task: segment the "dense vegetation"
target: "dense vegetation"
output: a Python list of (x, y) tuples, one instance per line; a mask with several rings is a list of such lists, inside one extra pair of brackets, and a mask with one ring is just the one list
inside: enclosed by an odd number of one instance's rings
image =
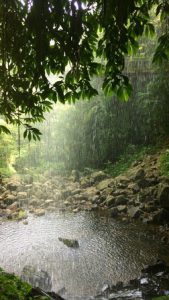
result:
[[(6, 1), (0, 0), (0, 106), (0, 110), (6, 121), (19, 124), (23, 123), (25, 127), (25, 137), (39, 139), (40, 132), (32, 127), (31, 122), (43, 120), (46, 110), (51, 110), (53, 102), (59, 101), (63, 103), (74, 101), (81, 98), (90, 98), (98, 93), (91, 80), (92, 76), (100, 71), (103, 75), (102, 88), (108, 95), (111, 90), (120, 98), (127, 100), (131, 93), (131, 86), (127, 76), (123, 72), (125, 64), (124, 57), (138, 48), (138, 39), (144, 32), (151, 36), (154, 32), (154, 28), (150, 18), (152, 7), (161, 20), (162, 25), (167, 23), (169, 8), (168, 0), (111, 0), (107, 1), (65, 0), (51, 0), (43, 1), (39, 0), (27, 1), (16, 0)], [(153, 61), (161, 61), (168, 59), (169, 40), (167, 24), (160, 35)], [(0, 131), (8, 131), (2, 125)], [(51, 81), (49, 74), (53, 76)]]
[(38, 295), (34, 296), (35, 293), (33, 291), (31, 286), (27, 283), (20, 280), (19, 277), (15, 276), (16, 275), (5, 273), (1, 268), (0, 270), (0, 296), (1, 300), (35, 300), (33, 299), (42, 300), (46, 300), (50, 299), (50, 298), (46, 296)]

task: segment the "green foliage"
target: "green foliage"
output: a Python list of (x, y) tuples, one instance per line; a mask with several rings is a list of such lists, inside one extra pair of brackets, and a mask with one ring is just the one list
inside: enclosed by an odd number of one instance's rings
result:
[(110, 162), (109, 162), (105, 164), (106, 166), (104, 170), (105, 172), (113, 177), (115, 177), (125, 172), (130, 168), (133, 163), (142, 159), (143, 159), (144, 156), (152, 151), (152, 148), (150, 147), (136, 147), (132, 145), (129, 145), (125, 151), (125, 153), (119, 157), (119, 159), (113, 164)]
[[(14, 160), (14, 156), (15, 156), (17, 152), (16, 137), (16, 129), (15, 129), (11, 126), (7, 128), (5, 123), (5, 125), (0, 125), (1, 126), (8, 129), (7, 130), (12, 134), (5, 134), (8, 132), (1, 133), (0, 138), (0, 173), (4, 175), (4, 176), (8, 176), (12, 175), (14, 171), (12, 167), (12, 164)], [(2, 120), (1, 121), (2, 123)]]
[(10, 274), (6, 273), (1, 269), (0, 270), (0, 299), (3, 300), (45, 300), (49, 300), (50, 298), (46, 296), (36, 295), (38, 296), (33, 296), (32, 289), (32, 288), (28, 283), (21, 281), (19, 277), (15, 276), (14, 274)]
[(169, 151), (168, 149), (161, 155), (160, 159), (160, 163), (161, 171), (164, 176), (169, 177)]
[[(161, 17), (161, 23), (167, 22), (169, 8), (167, 1), (159, 0), (135, 0), (85, 1), (54, 0), (44, 1), (39, 0), (33, 1), (6, 1), (0, 0), (0, 23), (1, 27), (0, 38), (0, 111), (7, 121), (14, 124), (27, 126), (24, 135), (30, 139), (39, 140), (40, 133), (30, 124), (44, 120), (44, 114), (52, 109), (52, 105), (58, 101), (62, 103), (73, 103), (77, 100), (97, 96), (98, 92), (92, 83), (91, 78), (100, 72), (104, 74), (103, 89), (107, 95), (114, 93), (122, 100), (127, 101), (131, 94), (131, 85), (127, 76), (123, 72), (125, 64), (125, 56), (138, 49), (138, 40), (144, 33), (150, 37), (154, 35), (154, 26), (151, 21), (151, 14), (152, 8), (156, 8), (156, 14)], [(154, 56), (154, 61), (160, 61), (164, 59), (168, 59), (169, 47), (167, 30), (164, 31), (159, 38), (158, 46)], [(7, 129), (1, 127), (0, 129), (7, 133)]]
[(152, 300), (168, 300), (169, 298), (169, 296), (162, 296), (158, 297), (153, 297)]
[[(0, 272), (0, 291), (1, 299), (4, 300), (22, 300), (26, 299), (31, 290), (31, 289), (30, 285), (24, 282), (23, 282), (17, 277), (12, 274), (3, 273), (5, 272), (1, 269)], [(28, 297), (27, 299), (29, 299)]]

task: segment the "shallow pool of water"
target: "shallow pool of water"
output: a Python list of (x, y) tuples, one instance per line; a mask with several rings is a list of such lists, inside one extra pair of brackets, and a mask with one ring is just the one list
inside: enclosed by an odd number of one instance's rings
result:
[[(99, 293), (104, 283), (114, 284), (118, 281), (126, 281), (139, 275), (144, 265), (149, 263), (167, 253), (167, 249), (161, 246), (158, 238), (151, 229), (147, 229), (147, 227), (134, 224), (126, 224), (107, 218), (102, 218), (96, 214), (84, 212), (78, 214), (50, 213), (42, 217), (34, 217), (30, 215), (28, 221), (28, 225), (25, 225), (21, 222), (8, 222), (0, 224), (0, 266), (9, 272), (15, 272), (21, 276), (24, 266), (32, 266), (37, 277), (47, 273), (49, 276), (46, 281), (46, 285), (50, 282), (48, 289), (52, 284), (52, 290), (56, 292), (63, 288), (63, 297), (70, 300), (77, 299), (81, 299)], [(80, 247), (76, 249), (69, 248), (57, 239), (60, 237), (65, 238), (73, 238), (78, 239)]]

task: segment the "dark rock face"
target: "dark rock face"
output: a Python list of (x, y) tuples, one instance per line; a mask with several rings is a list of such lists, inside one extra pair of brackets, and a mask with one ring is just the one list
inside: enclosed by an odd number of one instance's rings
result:
[(118, 209), (116, 207), (112, 207), (114, 208), (111, 208), (111, 217), (115, 217), (114, 218), (118, 216)]
[(158, 196), (160, 204), (162, 208), (166, 208), (169, 209), (169, 185), (167, 185), (161, 184), (159, 188)]
[(151, 299), (158, 296), (169, 295), (169, 267), (165, 263), (161, 261), (157, 261), (154, 265), (149, 265), (143, 269), (140, 277), (132, 280), (126, 284), (120, 282), (115, 285), (104, 290), (102, 288), (102, 293), (94, 298), (97, 300), (116, 300), (114, 299), (123, 300), (121, 299), (130, 300), (137, 300), (135, 299), (146, 300)]
[(64, 300), (61, 296), (53, 292), (45, 292), (43, 291), (39, 288), (32, 288), (30, 295), (32, 297), (45, 296), (43, 297), (47, 296), (45, 297), (50, 297), (51, 300)]
[(37, 287), (38, 287), (44, 290), (49, 291), (52, 289), (52, 283), (50, 275), (45, 271), (43, 270), (36, 270), (36, 268), (32, 266), (25, 266), (23, 269), (21, 277), (22, 280), (30, 283), (32, 286)]
[(128, 201), (128, 200), (125, 196), (121, 195), (120, 195), (116, 198), (115, 203), (117, 206), (120, 205), (125, 205)]
[(159, 209), (153, 216), (153, 222), (157, 224), (163, 224), (163, 225), (167, 223), (169, 223), (169, 210), (167, 210), (163, 208)]

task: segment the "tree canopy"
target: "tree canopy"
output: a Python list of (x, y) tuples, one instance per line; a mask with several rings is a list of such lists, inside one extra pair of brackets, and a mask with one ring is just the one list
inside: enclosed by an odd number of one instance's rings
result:
[[(100, 72), (103, 76), (103, 90), (108, 94), (112, 91), (116, 93), (118, 97), (127, 100), (131, 93), (131, 86), (127, 77), (124, 73), (125, 56), (138, 47), (138, 38), (145, 32), (150, 35), (155, 31), (150, 19), (151, 8), (155, 7), (156, 13), (165, 24), (154, 55), (154, 61), (161, 61), (168, 58), (169, 52), (169, 40), (168, 25), (169, 5), (167, 0), (95, 0), (0, 0), (0, 111), (7, 122), (23, 123), (26, 127), (25, 136), (29, 134), (30, 139), (32, 127), (29, 123), (43, 120), (45, 111), (51, 110), (53, 102), (59, 101), (63, 103), (67, 101), (71, 102), (81, 98), (90, 98), (98, 93), (92, 85), (91, 78)], [(40, 132), (33, 128), (35, 139), (39, 137)]]

